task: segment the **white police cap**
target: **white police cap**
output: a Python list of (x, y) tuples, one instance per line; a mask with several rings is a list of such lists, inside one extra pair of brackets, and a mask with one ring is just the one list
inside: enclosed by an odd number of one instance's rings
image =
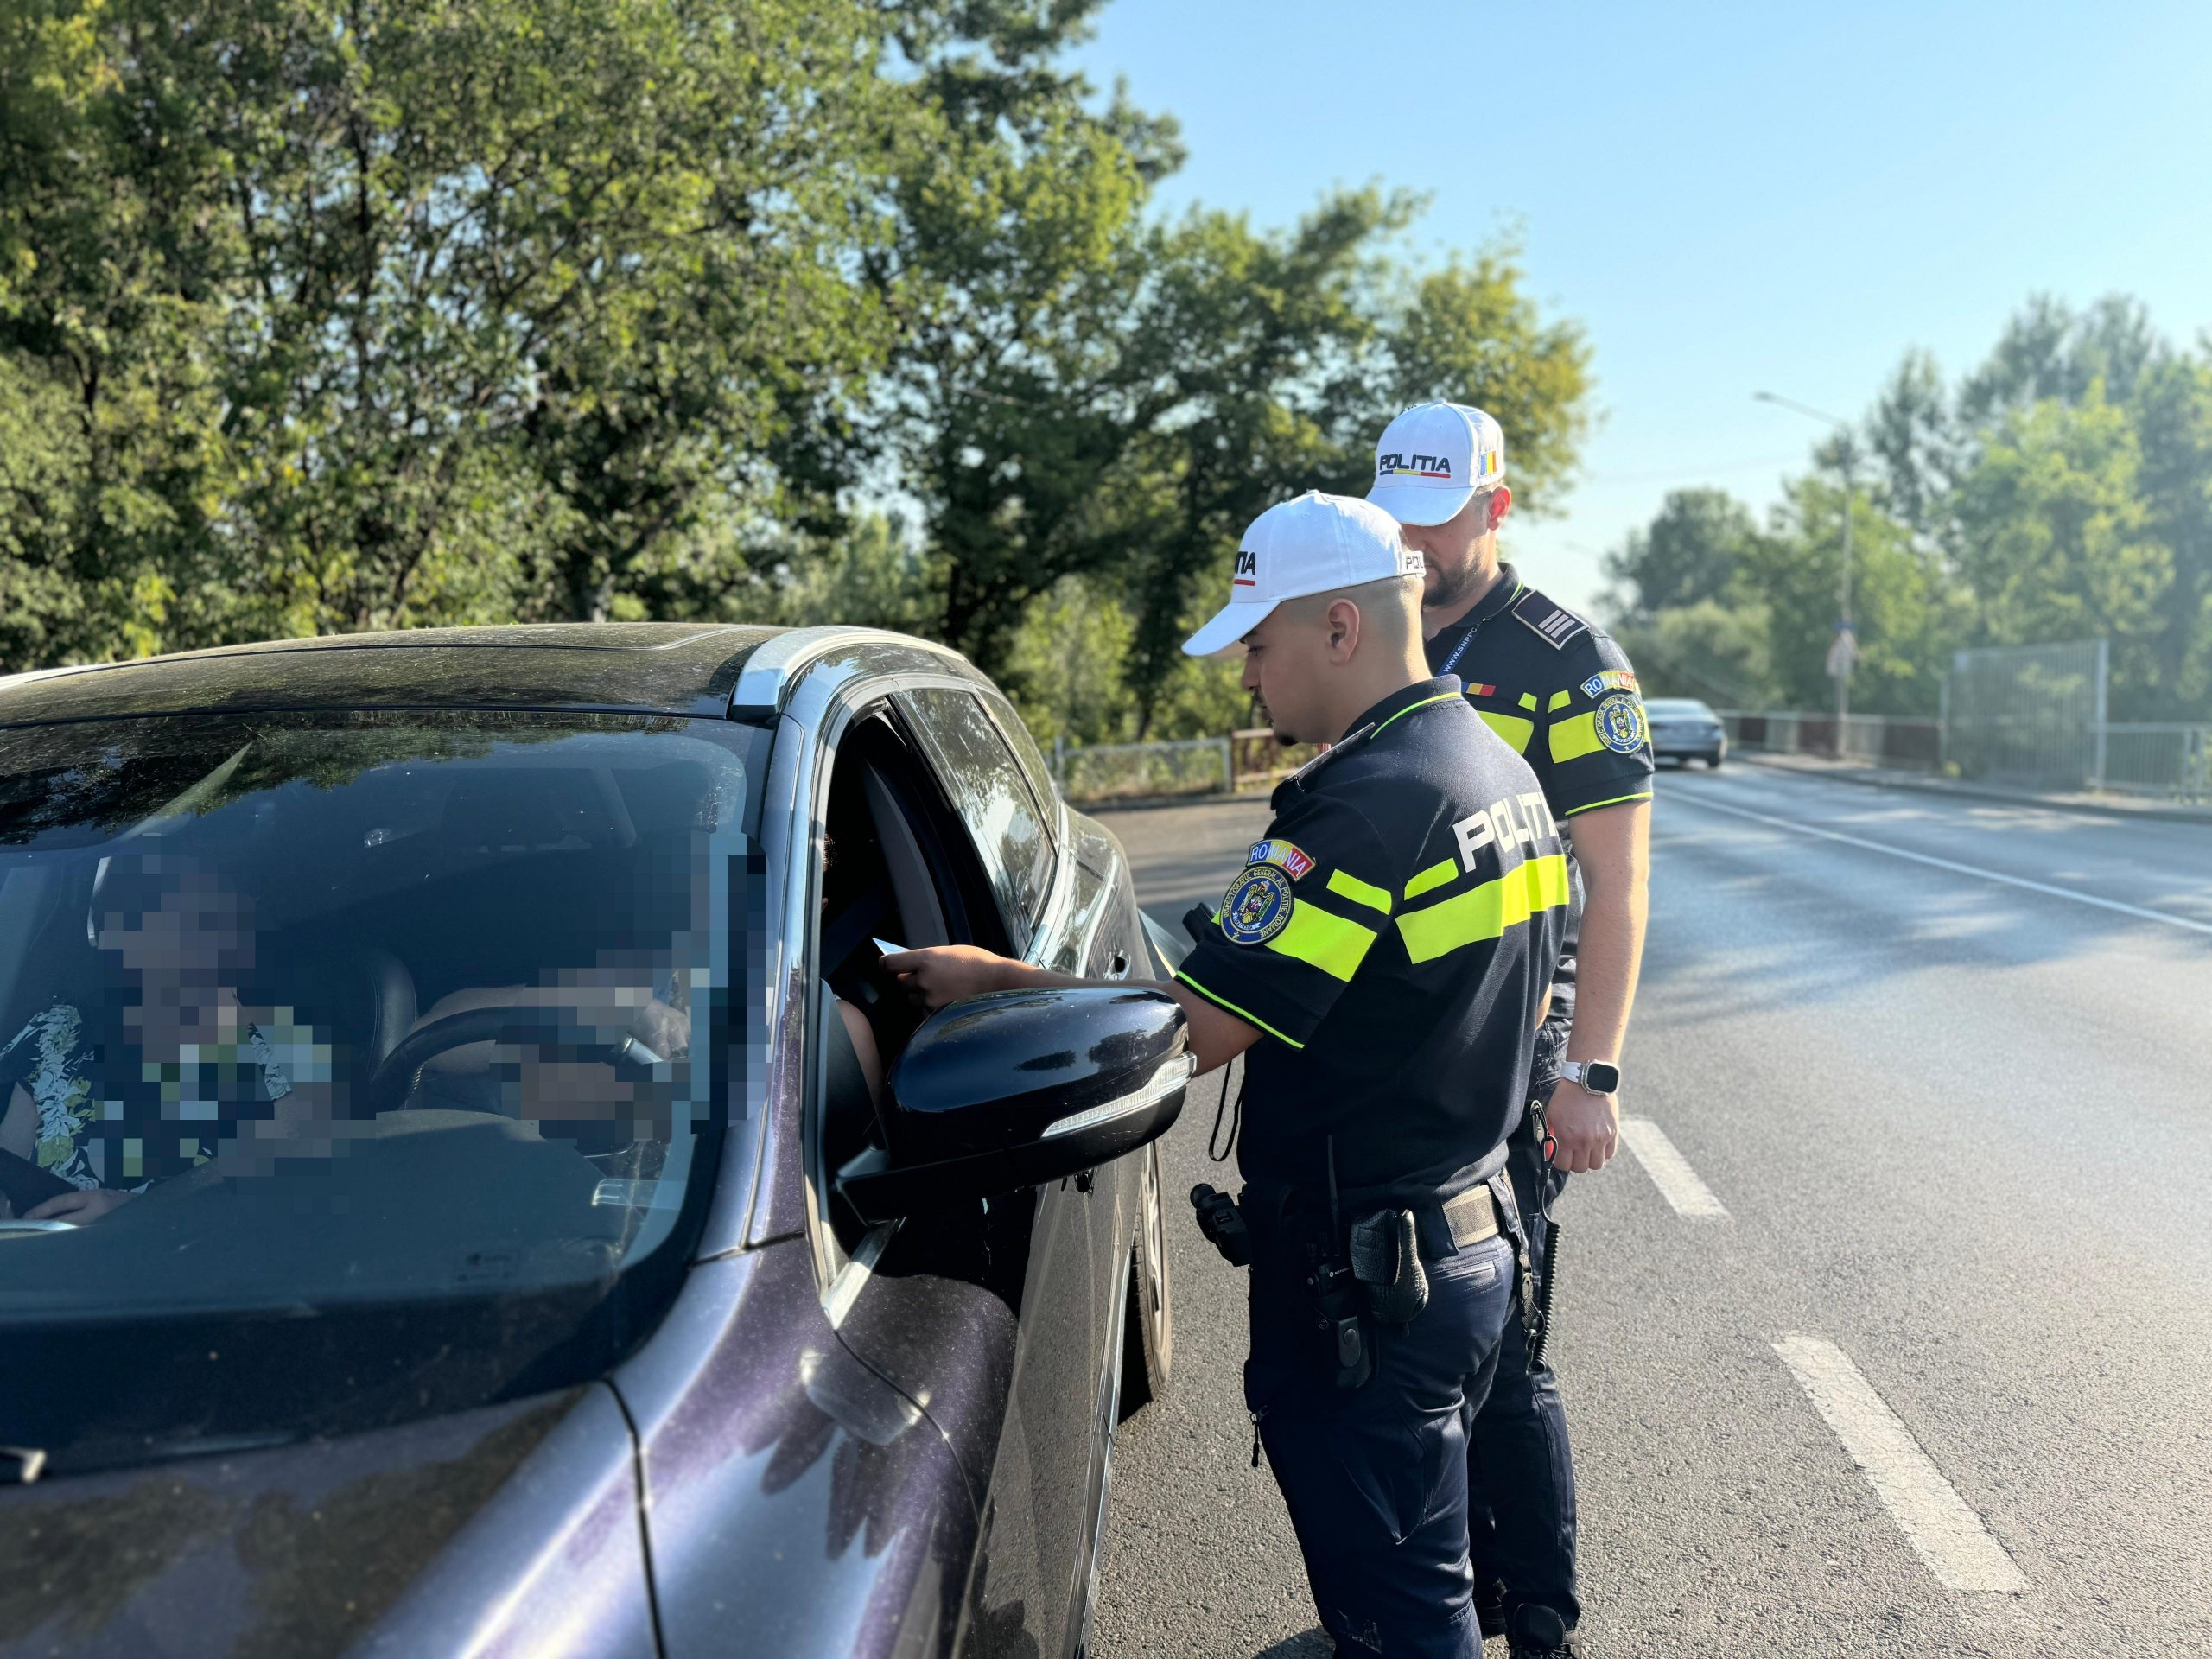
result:
[(1229, 603), (1182, 645), (1185, 653), (1204, 658), (1235, 645), (1285, 600), (1337, 590), (1423, 569), (1422, 556), (1402, 545), (1398, 523), (1386, 511), (1355, 498), (1311, 491), (1267, 510), (1251, 524), (1239, 543)]

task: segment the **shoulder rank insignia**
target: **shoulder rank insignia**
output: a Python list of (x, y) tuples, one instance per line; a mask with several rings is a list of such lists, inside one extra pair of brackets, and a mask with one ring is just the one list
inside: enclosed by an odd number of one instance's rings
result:
[(1554, 649), (1560, 649), (1574, 638), (1589, 631), (1586, 622), (1537, 591), (1531, 590), (1511, 607), (1515, 617)]
[(1263, 944), (1287, 926), (1295, 906), (1286, 874), (1271, 865), (1254, 864), (1244, 869), (1224, 893), (1220, 909), (1221, 931), (1233, 943), (1247, 945)]
[(1313, 868), (1314, 861), (1294, 844), (1282, 839), (1268, 839), (1254, 843), (1248, 852), (1247, 862), (1249, 866), (1274, 866), (1281, 868), (1293, 881), (1296, 880)]
[(1594, 699), (1608, 690), (1625, 690), (1633, 692), (1637, 690), (1637, 680), (1633, 671), (1621, 669), (1609, 669), (1592, 676), (1582, 683), (1580, 689), (1587, 696)]

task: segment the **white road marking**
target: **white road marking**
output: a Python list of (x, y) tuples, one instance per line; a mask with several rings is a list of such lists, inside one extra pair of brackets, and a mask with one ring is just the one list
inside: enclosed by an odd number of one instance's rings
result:
[(2009, 1554), (1943, 1476), (1903, 1423), (1847, 1355), (1834, 1344), (1815, 1337), (1791, 1332), (1771, 1344), (1862, 1471), (1910, 1542), (1942, 1583), (1953, 1591), (2016, 1593), (2027, 1588), (2027, 1580)]
[(1620, 1122), (1620, 1138), (1678, 1214), (1694, 1218), (1726, 1218), (1727, 1211), (1656, 1123), (1649, 1119), (1625, 1117)]
[(1669, 802), (1687, 801), (1706, 809), (1938, 868), (2026, 890), (2212, 937), (2211, 924), (1920, 853), (1735, 806), (1726, 805), (1686, 791), (1669, 795)]

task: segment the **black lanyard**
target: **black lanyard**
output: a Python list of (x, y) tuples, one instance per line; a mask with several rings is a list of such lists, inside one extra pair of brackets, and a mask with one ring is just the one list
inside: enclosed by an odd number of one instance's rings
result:
[(1452, 674), (1483, 626), (1505, 606), (1488, 607), (1486, 595), (1485, 607), (1468, 627), (1465, 633), (1435, 673), (1440, 677)]

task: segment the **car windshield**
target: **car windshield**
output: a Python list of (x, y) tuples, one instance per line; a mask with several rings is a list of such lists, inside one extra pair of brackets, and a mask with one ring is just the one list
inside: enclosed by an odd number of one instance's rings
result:
[(1712, 720), (1717, 718), (1707, 705), (1697, 700), (1673, 698), (1655, 698), (1648, 701), (1646, 707), (1649, 716), (1654, 719), (1695, 719)]
[(685, 719), (469, 714), (104, 721), (0, 731), (0, 1171), (9, 1192), (0, 1226), (0, 1331), (280, 1310), (301, 1313), (582, 1290), (585, 1306), (667, 1239), (711, 1166), (713, 1010), (728, 1007), (727, 954), (748, 797), (763, 733)]

